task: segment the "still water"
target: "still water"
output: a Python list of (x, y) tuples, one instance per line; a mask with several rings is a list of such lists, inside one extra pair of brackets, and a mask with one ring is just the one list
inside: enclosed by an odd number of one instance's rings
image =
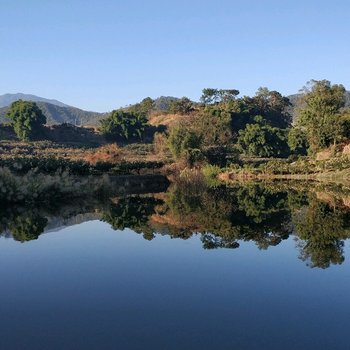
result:
[(306, 190), (299, 186), (255, 185), (226, 188), (188, 190), (174, 186), (166, 193), (122, 197), (91, 203), (68, 203), (42, 208), (4, 208), (1, 213), (0, 266), (2, 299), (0, 303), (0, 349), (299, 349), (349, 349), (350, 345), (347, 332), (350, 315), (350, 267), (349, 263), (350, 211), (347, 206), (347, 196), (339, 188)]

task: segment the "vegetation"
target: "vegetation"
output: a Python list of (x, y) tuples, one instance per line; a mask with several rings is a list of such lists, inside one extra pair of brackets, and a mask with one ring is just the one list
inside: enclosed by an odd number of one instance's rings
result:
[(195, 109), (194, 103), (188, 98), (186, 97), (182, 97), (181, 99), (172, 101), (170, 102), (169, 111), (172, 113), (182, 115), (187, 115), (193, 112)]
[(170, 132), (168, 140), (170, 150), (175, 158), (178, 159), (182, 158), (182, 159), (186, 160), (189, 164), (193, 164), (195, 161), (200, 159), (201, 151), (200, 152), (201, 141), (200, 137), (193, 131), (189, 129), (178, 126), (173, 128)]
[(108, 140), (113, 141), (130, 141), (141, 140), (147, 123), (146, 117), (142, 114), (135, 114), (127, 112), (120, 110), (115, 110), (105, 119), (101, 120), (101, 132), (105, 135)]
[(310, 150), (314, 152), (322, 148), (327, 147), (331, 144), (341, 141), (348, 132), (349, 125), (342, 117), (340, 113), (341, 109), (345, 106), (345, 88), (341, 85), (331, 85), (330, 81), (324, 80), (319, 81), (311, 80), (304, 89), (297, 111), (297, 127), (305, 132)]
[(16, 134), (20, 140), (24, 141), (28, 141), (33, 139), (39, 136), (42, 132), (42, 127), (46, 122), (46, 117), (34, 102), (19, 100), (12, 104), (8, 112), (7, 111), (7, 116), (10, 120)]
[(245, 129), (239, 131), (239, 136), (237, 142), (239, 150), (244, 154), (249, 156), (268, 157), (284, 157), (289, 155), (289, 149), (287, 141), (287, 131), (283, 129), (275, 128), (268, 125), (261, 125), (259, 122), (254, 124), (247, 124)]
[[(119, 174), (130, 171), (136, 173), (163, 168), (166, 172), (169, 167), (161, 168), (166, 164), (174, 162), (173, 170), (180, 171), (185, 167), (204, 167), (208, 165), (218, 166), (232, 175), (241, 172), (259, 174), (314, 174), (331, 169), (335, 171), (344, 170), (349, 152), (345, 152), (350, 142), (350, 110), (345, 107), (347, 94), (343, 85), (332, 85), (328, 80), (312, 80), (297, 98), (293, 95), (292, 102), (278, 92), (260, 87), (254, 96), (239, 96), (239, 91), (234, 89), (205, 88), (199, 102), (195, 102), (186, 97), (180, 98), (163, 97), (155, 100), (149, 97), (136, 104), (120, 109), (115, 110), (101, 119), (101, 125), (98, 131), (65, 124), (53, 127), (43, 127), (45, 117), (35, 103), (20, 101), (14, 103), (9, 112), (13, 128), (20, 139), (27, 142), (39, 137), (63, 145), (65, 152), (60, 153), (48, 146), (45, 156), (37, 155), (42, 161), (38, 160), (34, 154), (23, 154), (18, 150), (13, 154), (5, 156), (2, 165), (14, 170), (8, 158), (26, 168), (31, 166), (45, 169), (44, 162), (49, 164), (45, 167), (54, 171), (60, 168), (76, 173), (75, 168), (88, 168), (87, 173), (100, 173), (105, 172)], [(0, 131), (0, 138), (11, 140), (15, 137), (5, 126)], [(76, 147), (81, 149), (80, 156), (71, 156)], [(338, 163), (329, 161), (332, 155), (338, 157)], [(28, 147), (35, 151), (28, 142)], [(341, 167), (336, 169), (336, 163)]]

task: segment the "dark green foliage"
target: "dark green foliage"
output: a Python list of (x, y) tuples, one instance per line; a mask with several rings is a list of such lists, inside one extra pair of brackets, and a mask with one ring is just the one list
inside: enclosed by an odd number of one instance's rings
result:
[(240, 131), (237, 144), (240, 150), (245, 154), (249, 156), (266, 157), (284, 157), (288, 156), (289, 152), (289, 148), (287, 142), (287, 131), (282, 129), (272, 127), (268, 125), (262, 125), (258, 123), (253, 124), (247, 124), (245, 129)]
[(120, 110), (115, 110), (105, 119), (101, 120), (101, 131), (105, 136), (108, 140), (115, 141), (119, 141), (123, 142), (130, 141), (141, 140), (146, 126), (147, 122), (145, 115), (141, 114), (135, 114), (127, 112)]
[(292, 127), (294, 128), (291, 128), (288, 134), (288, 144), (290, 149), (294, 154), (301, 155), (305, 155), (307, 154), (307, 150), (309, 146), (307, 138), (307, 136), (304, 129), (296, 127)]
[(46, 117), (34, 102), (20, 100), (13, 103), (7, 113), (7, 117), (11, 120), (11, 123), (18, 138), (24, 141), (28, 141), (33, 139), (39, 136), (42, 132), (43, 126), (46, 122)]

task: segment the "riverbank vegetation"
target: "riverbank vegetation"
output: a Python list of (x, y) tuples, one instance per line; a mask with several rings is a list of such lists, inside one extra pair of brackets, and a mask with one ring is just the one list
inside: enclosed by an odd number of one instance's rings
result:
[(34, 102), (18, 101), (12, 104), (7, 113), (10, 124), (0, 127), (0, 165), (15, 172), (34, 170), (45, 173), (53, 173), (59, 170), (67, 171), (73, 174), (111, 174), (158, 173), (171, 174), (186, 168), (202, 168), (208, 170), (211, 166), (220, 168), (219, 178), (225, 181), (238, 177), (244, 178), (290, 175), (308, 175), (336, 173), (338, 177), (347, 176), (350, 138), (350, 113), (346, 98), (347, 92), (343, 86), (324, 80), (312, 80), (303, 88), (298, 96), (290, 99), (276, 91), (261, 87), (254, 96), (240, 96), (237, 89), (204, 89), (199, 103), (186, 98), (163, 98), (162, 103), (148, 98), (134, 105), (112, 111), (101, 122), (100, 127), (96, 129), (82, 128), (70, 125), (45, 126), (45, 116)]

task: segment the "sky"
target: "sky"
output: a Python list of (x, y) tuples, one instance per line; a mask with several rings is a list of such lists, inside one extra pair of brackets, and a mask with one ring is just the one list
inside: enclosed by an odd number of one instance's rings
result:
[(214, 1), (200, 0), (42, 0), (0, 0), (0, 94), (22, 92), (55, 99), (83, 109), (98, 111), (106, 111), (137, 102), (145, 97), (172, 96), (186, 96), (194, 100), (198, 100), (204, 87), (240, 89), (241, 95), (253, 95), (261, 85), (286, 95), (298, 92), (309, 79), (327, 79), (334, 83), (341, 83), (350, 90), (350, 50), (349, 46), (350, 30), (350, 1), (346, 0), (285, 0), (218, 0)]

